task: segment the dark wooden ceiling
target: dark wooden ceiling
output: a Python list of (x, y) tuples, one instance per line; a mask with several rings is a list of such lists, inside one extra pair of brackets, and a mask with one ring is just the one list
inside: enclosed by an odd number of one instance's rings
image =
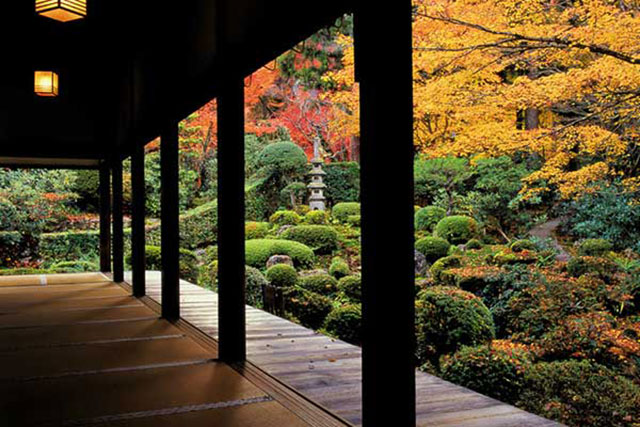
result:
[[(0, 164), (23, 163), (86, 166), (92, 162), (129, 155), (133, 144), (143, 144), (158, 136), (165, 120), (183, 118), (214, 97), (225, 73), (247, 75), (348, 11), (350, 2), (337, 0), (309, 3), (291, 0), (183, 0), (170, 2), (118, 0), (88, 0), (88, 16), (81, 20), (63, 23), (35, 14), (34, 1), (13, 0), (0, 5), (3, 24), (0, 28), (3, 48), (0, 70)], [(60, 95), (55, 98), (37, 97), (33, 91), (33, 74), (35, 70), (54, 70), (60, 75)]]

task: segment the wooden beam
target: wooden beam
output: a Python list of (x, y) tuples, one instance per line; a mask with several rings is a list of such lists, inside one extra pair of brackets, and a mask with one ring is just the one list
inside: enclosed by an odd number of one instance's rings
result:
[(145, 180), (144, 157), (144, 146), (137, 144), (134, 148), (131, 158), (132, 209), (131, 238), (131, 246), (132, 280), (133, 295), (136, 297), (143, 297), (146, 293), (145, 273), (146, 269), (145, 250)]
[(162, 275), (162, 317), (173, 322), (180, 318), (179, 296), (179, 177), (178, 146), (178, 122), (169, 120), (165, 125), (161, 135), (161, 253)]
[(100, 167), (99, 174), (99, 205), (100, 213), (100, 270), (104, 273), (111, 272), (111, 208), (110, 169), (105, 163)]
[(218, 99), (218, 274), (219, 310), (219, 358), (229, 363), (244, 361), (246, 357), (245, 283), (244, 186), (244, 87), (243, 80), (240, 75), (226, 78)]
[[(361, 140), (362, 261), (363, 297), (363, 426), (416, 426), (414, 348), (415, 344), (414, 317), (413, 173), (412, 72), (412, 0), (401, 0), (385, 3), (384, 7), (371, 7), (371, 3), (361, 0), (358, 4), (355, 15), (356, 57), (357, 77), (360, 82)], [(383, 65), (379, 62), (380, 46), (394, 46), (386, 51)]]
[(124, 244), (123, 221), (123, 193), (122, 162), (119, 160), (115, 160), (112, 166), (113, 207), (113, 280), (116, 282), (124, 282)]

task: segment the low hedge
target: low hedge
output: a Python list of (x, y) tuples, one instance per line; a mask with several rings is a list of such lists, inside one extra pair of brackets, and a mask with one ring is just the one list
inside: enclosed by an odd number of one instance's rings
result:
[(314, 274), (309, 276), (303, 277), (300, 281), (300, 286), (305, 289), (326, 296), (334, 296), (338, 288), (338, 282), (335, 278), (330, 275), (326, 274)]
[(289, 265), (285, 264), (277, 264), (267, 269), (266, 274), (266, 278), (271, 285), (275, 287), (283, 288), (287, 288), (296, 285), (298, 279), (298, 275), (295, 269)]
[(342, 203), (337, 203), (333, 208), (331, 212), (332, 217), (336, 220), (342, 223), (346, 223), (350, 216), (360, 215), (361, 211), (360, 203), (354, 202), (344, 202)]
[(296, 268), (313, 268), (314, 256), (313, 250), (307, 246), (301, 243), (293, 241), (277, 239), (253, 239), (246, 241), (245, 245), (246, 264), (256, 268), (264, 268), (268, 259), (273, 255), (287, 255), (291, 257)]
[(292, 227), (284, 231), (280, 236), (282, 239), (296, 241), (304, 244), (311, 248), (316, 254), (329, 254), (338, 247), (338, 234), (332, 227), (324, 225), (301, 225)]
[(310, 211), (305, 215), (304, 222), (308, 224), (315, 225), (326, 225), (328, 222), (328, 214), (324, 211), (316, 210), (314, 211)]
[(428, 236), (423, 238), (422, 238), (415, 242), (415, 249), (424, 255), (429, 263), (432, 263), (441, 258), (445, 257), (448, 253), (451, 245), (444, 239), (437, 237)]
[(350, 271), (348, 263), (340, 257), (334, 257), (330, 265), (329, 270), (330, 275), (331, 275), (337, 279), (339, 279), (350, 274)]
[(99, 266), (97, 262), (85, 261), (63, 261), (54, 264), (49, 268), (52, 272), (57, 273), (64, 273), (87, 272), (96, 272), (100, 270)]
[(99, 231), (91, 230), (85, 231), (76, 231), (52, 233), (43, 233), (40, 238), (39, 253), (42, 260), (46, 262), (54, 262), (62, 260), (72, 261), (77, 260), (95, 259), (99, 257), (99, 248), (100, 238)]
[(269, 219), (269, 222), (273, 224), (281, 226), (286, 225), (296, 225), (302, 223), (302, 216), (294, 211), (288, 210), (276, 211)]
[(414, 219), (415, 225), (415, 229), (419, 231), (425, 231), (432, 232), (437, 223), (441, 220), (446, 217), (446, 210), (442, 208), (435, 206), (429, 206), (418, 209), (415, 213)]
[[(195, 284), (198, 283), (199, 268), (196, 254), (192, 251), (180, 247), (179, 254), (179, 272), (180, 278)], [(161, 270), (162, 266), (161, 257), (161, 247), (157, 246), (147, 245), (145, 248), (145, 267), (149, 270)], [(131, 264), (131, 255), (129, 254), (126, 258), (126, 263)]]
[(338, 289), (342, 294), (346, 298), (350, 301), (354, 303), (360, 303), (362, 295), (362, 281), (361, 276), (357, 275), (351, 275), (343, 277), (339, 280), (337, 285)]
[(472, 218), (465, 216), (449, 216), (439, 221), (435, 228), (435, 235), (446, 240), (452, 244), (463, 244), (475, 237), (479, 234), (479, 228), (477, 222)]
[(245, 239), (255, 239), (264, 238), (269, 232), (270, 228), (270, 224), (267, 222), (260, 222), (250, 221), (245, 223)]
[(481, 299), (470, 293), (457, 288), (449, 287), (434, 286), (421, 291), (418, 295), (416, 302), (416, 335), (417, 339), (416, 352), (418, 359), (421, 363), (430, 362), (437, 366), (440, 355), (453, 352), (464, 346), (472, 346), (486, 343), (493, 339), (495, 334), (495, 328), (492, 315)]
[(315, 330), (320, 328), (324, 323), (327, 316), (331, 311), (333, 306), (330, 299), (320, 294), (297, 287), (284, 289), (283, 295), (285, 310), (292, 318), (304, 326)]
[(462, 257), (455, 255), (444, 257), (437, 260), (430, 268), (430, 273), (432, 278), (435, 283), (441, 283), (443, 280), (442, 273), (448, 269), (461, 267), (462, 263)]
[(327, 316), (324, 328), (329, 334), (347, 342), (358, 345), (361, 343), (362, 311), (360, 305), (354, 305), (347, 305), (335, 309)]
[(578, 254), (581, 256), (603, 256), (607, 254), (613, 250), (613, 245), (608, 241), (604, 239), (587, 239), (581, 242), (578, 248)]
[[(179, 234), (180, 246), (189, 249), (195, 249), (216, 243), (218, 235), (218, 210), (217, 201), (213, 201), (187, 211), (179, 216)], [(161, 242), (161, 224), (158, 223), (145, 229), (145, 240), (148, 245), (155, 246), (160, 246)]]
[(537, 250), (535, 244), (531, 241), (526, 239), (521, 239), (523, 240), (517, 240), (512, 243), (511, 243), (510, 247), (511, 251), (517, 253), (525, 251), (533, 251)]

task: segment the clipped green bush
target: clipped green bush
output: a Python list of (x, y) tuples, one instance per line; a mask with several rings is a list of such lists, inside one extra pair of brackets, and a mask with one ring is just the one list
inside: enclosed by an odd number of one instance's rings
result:
[(284, 289), (283, 294), (285, 311), (296, 320), (304, 326), (315, 330), (320, 328), (324, 323), (327, 316), (331, 311), (333, 306), (330, 299), (322, 295), (296, 287)]
[(448, 269), (460, 267), (462, 265), (461, 261), (461, 257), (454, 255), (449, 256), (445, 257), (439, 259), (431, 266), (429, 271), (431, 276), (435, 283), (440, 283), (442, 280), (442, 273)]
[(332, 162), (322, 166), (326, 174), (324, 182), (327, 186), (325, 193), (329, 206), (332, 206), (340, 202), (355, 202), (359, 201), (360, 193), (360, 165), (356, 162)]
[(293, 240), (304, 244), (308, 246), (318, 254), (328, 254), (338, 247), (338, 234), (332, 227), (324, 225), (301, 225), (292, 227), (284, 231), (280, 237), (286, 240)]
[(337, 290), (338, 282), (335, 278), (330, 275), (326, 274), (315, 274), (309, 276), (303, 277), (300, 281), (300, 286), (305, 289), (322, 295), (329, 296), (333, 296)]
[(55, 262), (61, 260), (65, 260), (72, 261), (77, 260), (96, 259), (99, 255), (99, 231), (91, 230), (85, 231), (76, 231), (53, 233), (45, 233), (41, 234), (39, 251), (41, 258), (46, 262)]
[(415, 213), (414, 221), (416, 230), (432, 232), (437, 223), (446, 217), (446, 210), (442, 208), (435, 206), (429, 206), (418, 209)]
[(25, 248), (23, 244), (23, 235), (17, 231), (0, 231), (0, 267), (10, 267), (15, 265), (24, 252)]
[(252, 239), (257, 239), (264, 238), (269, 232), (270, 228), (270, 224), (266, 222), (260, 222), (250, 221), (245, 223), (245, 239), (249, 240)]
[(470, 239), (466, 244), (465, 246), (467, 250), (475, 250), (482, 249), (483, 247), (483, 245), (481, 241), (477, 239)]
[[(194, 252), (180, 247), (179, 254), (179, 272), (180, 278), (194, 284), (198, 283), (199, 270), (197, 257)], [(161, 247), (157, 246), (147, 245), (145, 248), (145, 266), (147, 270), (161, 270), (162, 266), (161, 257)], [(131, 254), (129, 253), (126, 257), (126, 263), (130, 265), (131, 263)]]
[(205, 246), (217, 242), (218, 220), (218, 210), (217, 201), (213, 201), (186, 212), (179, 217), (179, 225), (180, 243), (182, 247), (193, 249)]
[(87, 272), (95, 272), (99, 271), (98, 263), (89, 261), (79, 261), (64, 261), (53, 264), (49, 269), (51, 271), (55, 273), (64, 273)]
[(586, 239), (579, 244), (578, 251), (579, 256), (603, 256), (607, 254), (613, 250), (613, 245), (608, 241), (604, 239)]
[(430, 361), (437, 365), (439, 356), (456, 351), (463, 346), (474, 346), (489, 342), (495, 336), (495, 326), (490, 312), (481, 299), (470, 293), (457, 288), (449, 287), (434, 286), (421, 291), (418, 295), (416, 302), (416, 353), (419, 361), (423, 363)]
[(512, 243), (511, 243), (510, 247), (511, 251), (517, 253), (525, 251), (533, 251), (537, 250), (535, 244), (531, 241), (526, 239), (521, 239), (523, 240), (517, 240)]
[(284, 175), (289, 175), (304, 172), (307, 165), (307, 156), (301, 148), (291, 141), (280, 141), (268, 145), (262, 149), (257, 159), (259, 166), (265, 169), (271, 173), (276, 173)]
[(542, 362), (533, 365), (526, 373), (526, 380), (521, 395), (519, 406), (526, 410), (571, 426), (633, 426), (640, 418), (640, 387), (628, 379), (603, 366), (592, 363), (586, 360), (566, 360), (568, 361)]
[(284, 225), (296, 225), (302, 222), (302, 218), (299, 214), (294, 211), (286, 210), (281, 210), (283, 211), (278, 211), (273, 214), (269, 219), (270, 223), (281, 226)]
[(492, 343), (474, 347), (463, 347), (452, 356), (444, 358), (441, 367), (442, 378), (480, 393), (514, 405), (518, 400), (524, 384), (524, 374), (531, 366), (534, 359), (533, 353), (524, 345), (519, 345), (509, 341), (495, 340)]
[(446, 240), (452, 244), (462, 244), (477, 236), (479, 232), (479, 228), (477, 222), (472, 218), (465, 216), (449, 216), (439, 221), (435, 228), (435, 235)]
[(349, 275), (341, 278), (338, 282), (337, 286), (339, 291), (349, 300), (354, 303), (360, 303), (362, 295), (362, 281), (361, 276), (357, 275)]
[(306, 213), (304, 220), (305, 223), (313, 225), (326, 225), (328, 221), (328, 214), (324, 211), (316, 210), (314, 211), (310, 211)]
[(287, 240), (275, 239), (253, 239), (246, 241), (245, 246), (246, 264), (256, 268), (264, 268), (268, 259), (273, 255), (289, 255), (292, 259), (296, 268), (312, 268), (314, 260), (314, 254), (312, 249), (301, 243)]
[(448, 241), (438, 237), (427, 236), (415, 242), (415, 249), (417, 250), (425, 256), (428, 262), (432, 263), (441, 258), (445, 257), (448, 253), (451, 246)]
[(245, 286), (246, 304), (257, 308), (261, 308), (264, 306), (263, 299), (263, 286), (268, 284), (267, 280), (259, 270), (250, 266), (246, 266), (245, 275)]
[(347, 223), (350, 225), (354, 227), (360, 227), (361, 225), (361, 215), (351, 215), (347, 217)]
[(354, 305), (347, 305), (335, 309), (327, 316), (324, 327), (328, 333), (346, 342), (358, 345), (361, 343), (362, 309), (360, 305)]
[(606, 282), (610, 282), (618, 269), (617, 265), (612, 261), (606, 258), (586, 256), (578, 256), (569, 260), (567, 264), (567, 272), (572, 276), (577, 278), (586, 274), (592, 274), (597, 276)]
[(20, 268), (0, 269), (0, 276), (36, 275), (49, 274), (54, 274), (54, 270), (38, 268), (25, 267)]
[(331, 212), (332, 217), (336, 220), (342, 223), (346, 223), (349, 216), (360, 215), (360, 203), (354, 202), (344, 202), (340, 203), (337, 203), (333, 208)]
[(198, 285), (207, 289), (217, 290), (218, 266), (218, 260), (214, 260), (209, 262), (202, 265), (200, 269), (198, 280)]
[(334, 257), (330, 265), (329, 270), (329, 274), (338, 279), (339, 279), (350, 274), (350, 271), (348, 263), (340, 257)]
[(298, 275), (295, 269), (289, 265), (285, 264), (278, 264), (269, 268), (266, 272), (266, 278), (271, 285), (276, 287), (285, 288), (295, 286), (298, 280)]

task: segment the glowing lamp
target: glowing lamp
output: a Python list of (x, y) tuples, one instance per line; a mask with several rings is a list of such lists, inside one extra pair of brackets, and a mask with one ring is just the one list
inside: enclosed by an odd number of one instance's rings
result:
[(34, 92), (39, 96), (54, 97), (58, 96), (58, 76), (55, 72), (49, 71), (36, 71), (35, 74)]
[(36, 0), (35, 3), (36, 12), (39, 14), (61, 22), (66, 22), (84, 18), (87, 10), (86, 5), (86, 0)]

